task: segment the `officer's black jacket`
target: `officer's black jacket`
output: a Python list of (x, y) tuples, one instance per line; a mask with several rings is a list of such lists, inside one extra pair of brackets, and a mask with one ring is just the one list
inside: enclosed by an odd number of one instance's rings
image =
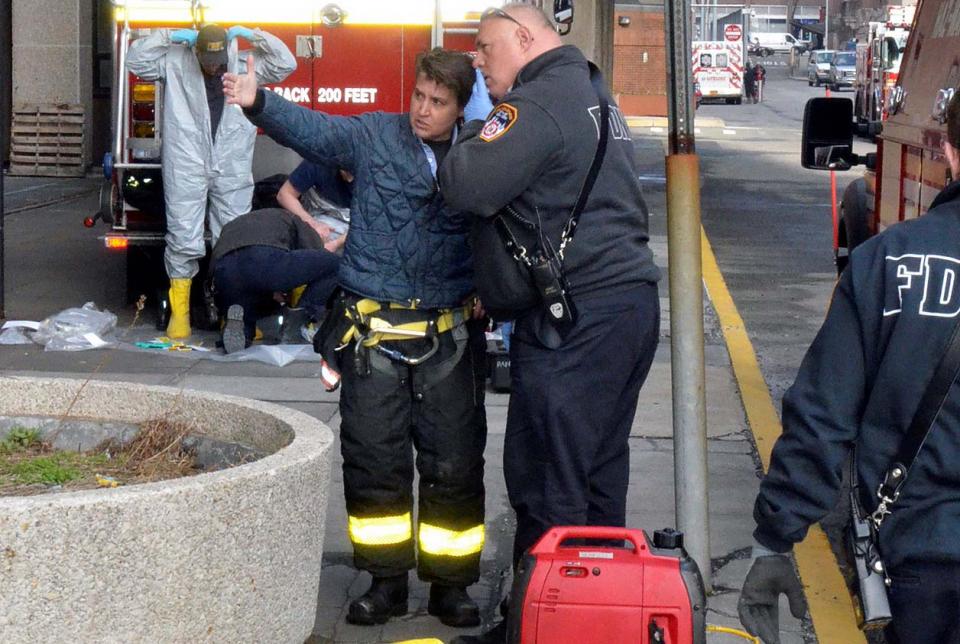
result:
[[(825, 516), (838, 500), (844, 459), (855, 443), (861, 506), (872, 511), (877, 505), (875, 493), (883, 473), (891, 463), (946, 346), (960, 311), (960, 182), (954, 182), (941, 192), (926, 215), (894, 226), (856, 248), (836, 287), (827, 317), (803, 361), (795, 382), (783, 398), (783, 433), (774, 446), (769, 472), (762, 483), (753, 513), (758, 524), (754, 536), (762, 544), (780, 553), (804, 538), (809, 525)], [(911, 560), (960, 562), (960, 390), (955, 382), (936, 424), (917, 459), (890, 516), (883, 523), (880, 534), (881, 551), (889, 567)]]
[[(510, 202), (528, 220), (541, 222), (547, 237), (556, 247), (597, 149), (599, 116), (598, 97), (590, 79), (587, 61), (575, 46), (563, 46), (540, 55), (521, 70), (511, 91), (496, 105), (486, 123), (476, 120), (466, 124), (440, 169), (438, 179), (443, 196), (453, 208), (489, 217)], [(641, 194), (633, 145), (625, 120), (608, 93), (611, 110), (610, 135), (606, 156), (572, 243), (565, 251), (564, 267), (574, 298), (587, 294), (612, 293), (643, 282), (656, 282), (660, 276), (648, 246), (648, 213)]]

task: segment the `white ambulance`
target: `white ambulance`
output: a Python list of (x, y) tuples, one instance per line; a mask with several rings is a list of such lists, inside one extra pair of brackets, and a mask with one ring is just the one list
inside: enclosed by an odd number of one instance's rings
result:
[(740, 37), (735, 40), (728, 39), (721, 41), (695, 41), (692, 48), (693, 54), (693, 80), (698, 84), (703, 100), (721, 100), (727, 103), (741, 104), (743, 99), (744, 59), (743, 39)]

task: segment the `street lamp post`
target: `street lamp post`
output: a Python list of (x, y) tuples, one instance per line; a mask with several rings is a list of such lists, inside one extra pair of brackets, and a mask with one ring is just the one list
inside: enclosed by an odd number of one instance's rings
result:
[[(5, 299), (4, 295), (5, 291), (4, 278), (4, 220), (5, 216), (4, 201), (4, 173), (1, 161), (0, 163), (0, 320), (5, 319)], [(2, 137), (0, 137), (0, 152), (4, 149)]]
[(829, 0), (825, 0), (824, 29), (824, 38), (823, 49), (830, 49), (829, 40), (829, 18), (830, 14), (829, 7)]
[(669, 150), (666, 160), (672, 391), (675, 479), (675, 502), (677, 525), (684, 534), (685, 547), (699, 567), (707, 592), (712, 590), (708, 519), (704, 342), (699, 163), (695, 148), (691, 50), (691, 0), (666, 0), (666, 43), (669, 132), (668, 141)]

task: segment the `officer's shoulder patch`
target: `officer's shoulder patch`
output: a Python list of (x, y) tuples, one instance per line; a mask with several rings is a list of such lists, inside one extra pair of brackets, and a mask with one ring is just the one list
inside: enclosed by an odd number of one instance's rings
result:
[(495, 107), (485, 123), (480, 133), (479, 138), (486, 142), (490, 142), (500, 137), (508, 131), (516, 121), (518, 117), (518, 110), (513, 106), (507, 103), (501, 103)]

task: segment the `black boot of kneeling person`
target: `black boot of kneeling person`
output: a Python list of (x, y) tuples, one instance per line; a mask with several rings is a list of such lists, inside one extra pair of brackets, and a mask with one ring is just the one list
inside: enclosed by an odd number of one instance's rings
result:
[(408, 576), (406, 572), (401, 575), (386, 577), (374, 577), (368, 591), (357, 599), (350, 603), (346, 622), (356, 625), (372, 625), (383, 624), (391, 617), (405, 615), (408, 609)]
[(453, 627), (472, 627), (480, 624), (479, 609), (476, 603), (469, 597), (464, 586), (453, 586), (436, 583), (432, 583), (430, 589), (430, 596), (428, 606), (428, 613), (439, 618), (443, 624)]

